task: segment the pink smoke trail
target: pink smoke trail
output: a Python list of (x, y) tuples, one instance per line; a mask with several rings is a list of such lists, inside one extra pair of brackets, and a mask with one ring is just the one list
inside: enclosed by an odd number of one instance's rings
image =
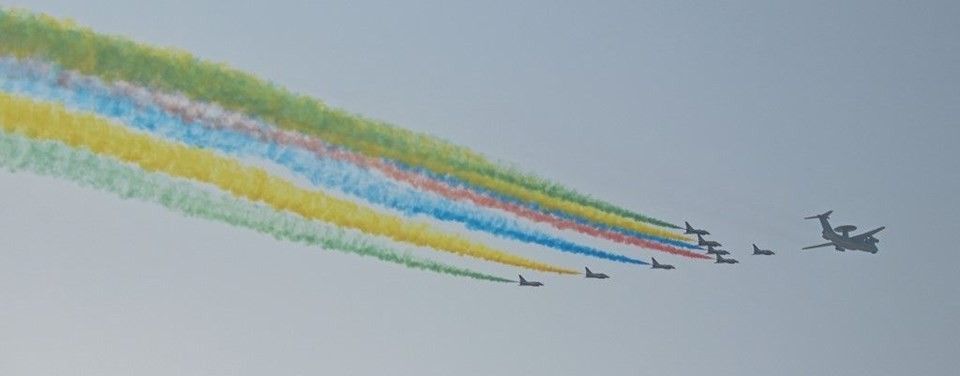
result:
[[(713, 259), (706, 255), (645, 239), (638, 238), (559, 218), (518, 205), (502, 201), (461, 187), (453, 187), (416, 173), (402, 170), (382, 160), (326, 145), (322, 140), (295, 132), (268, 126), (246, 116), (212, 105), (196, 102), (184, 96), (162, 93), (124, 82), (117, 82), (112, 85), (114, 89), (146, 106), (155, 105), (167, 112), (181, 117), (186, 122), (201, 122), (214, 128), (227, 129), (248, 134), (261, 141), (296, 147), (312, 152), (319, 157), (342, 160), (370, 170), (375, 170), (397, 181), (406, 183), (418, 189), (434, 193), (452, 200), (469, 201), (478, 205), (502, 210), (535, 222), (545, 223), (562, 230), (572, 230), (598, 238), (696, 259)], [(66, 86), (73, 82), (83, 82), (86, 78), (70, 73), (65, 73), (58, 82)]]

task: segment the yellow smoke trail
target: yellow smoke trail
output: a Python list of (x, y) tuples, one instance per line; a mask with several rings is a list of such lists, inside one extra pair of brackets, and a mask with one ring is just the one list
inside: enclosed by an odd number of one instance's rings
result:
[(687, 241), (691, 239), (687, 236), (662, 228), (612, 214), (587, 206), (555, 198), (537, 191), (527, 189), (511, 183), (500, 180), (491, 179), (487, 176), (469, 171), (455, 170), (453, 167), (441, 164), (429, 158), (411, 158), (413, 165), (428, 166), (431, 170), (455, 176), (469, 183), (487, 188), (493, 191), (528, 202), (537, 203), (543, 209), (560, 211), (591, 220), (592, 221), (641, 233), (674, 240)]
[(36, 139), (59, 141), (74, 147), (85, 148), (95, 153), (135, 164), (150, 172), (158, 172), (211, 184), (240, 197), (262, 202), (279, 210), (288, 210), (309, 219), (319, 220), (377, 235), (453, 253), (535, 270), (565, 274), (580, 274), (576, 271), (545, 264), (519, 257), (455, 235), (440, 232), (423, 223), (408, 222), (394, 216), (379, 213), (351, 202), (332, 197), (321, 192), (302, 189), (261, 169), (244, 166), (235, 160), (220, 156), (208, 151), (171, 143), (133, 132), (94, 115), (70, 112), (61, 105), (36, 101), (7, 94), (0, 94), (0, 128)]
[(611, 204), (597, 200), (556, 184), (494, 164), (475, 152), (430, 137), (365, 119), (332, 109), (313, 99), (296, 95), (249, 75), (221, 64), (202, 62), (188, 53), (169, 49), (157, 49), (117, 37), (104, 36), (65, 20), (19, 11), (0, 11), (0, 52), (20, 57), (40, 57), (54, 61), (67, 68), (99, 76), (107, 81), (124, 80), (180, 92), (195, 100), (214, 102), (229, 108), (261, 117), (287, 130), (295, 130), (319, 137), (330, 143), (345, 146), (369, 156), (389, 158), (411, 166), (421, 166), (439, 174), (446, 174), (480, 187), (536, 205), (544, 210), (556, 210), (609, 226), (674, 240), (689, 241), (688, 237), (646, 223), (675, 228), (672, 224), (630, 212)]

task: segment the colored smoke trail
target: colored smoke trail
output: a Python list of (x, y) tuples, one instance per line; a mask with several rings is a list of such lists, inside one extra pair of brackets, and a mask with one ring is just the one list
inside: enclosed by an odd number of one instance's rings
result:
[(261, 141), (297, 147), (314, 153), (320, 158), (331, 158), (345, 161), (369, 169), (375, 170), (393, 179), (447, 198), (462, 201), (469, 201), (481, 206), (503, 210), (532, 221), (549, 224), (558, 229), (576, 231), (589, 235), (645, 248), (658, 249), (658, 244), (630, 238), (634, 237), (681, 248), (700, 249), (694, 245), (680, 241), (629, 231), (617, 232), (605, 226), (596, 227), (563, 213), (553, 213), (545, 214), (509, 198), (497, 197), (491, 192), (486, 192), (450, 178), (434, 177), (426, 171), (416, 172), (381, 159), (369, 157), (340, 148), (333, 147), (316, 138), (297, 133), (263, 125), (254, 119), (211, 105), (194, 102), (185, 97), (161, 93), (123, 82), (112, 84), (112, 89), (132, 98), (141, 106), (157, 106), (189, 123), (201, 121), (204, 125), (229, 129), (255, 137)]
[(634, 236), (630, 236), (607, 230), (600, 229), (570, 220), (562, 219), (527, 208), (521, 205), (506, 202), (462, 188), (457, 188), (407, 172), (381, 161), (375, 161), (375, 167), (385, 174), (395, 179), (406, 182), (420, 189), (437, 193), (447, 197), (474, 202), (478, 205), (500, 209), (537, 222), (549, 224), (558, 229), (565, 230), (571, 230), (595, 237), (647, 249), (651, 249), (688, 257), (704, 259), (711, 259), (705, 255), (669, 245), (673, 243), (687, 248), (688, 244), (676, 241), (662, 240), (652, 241)]
[[(330, 146), (315, 138), (263, 125), (257, 121), (215, 106), (194, 102), (185, 97), (161, 93), (123, 82), (119, 82), (108, 88), (99, 89), (120, 93), (133, 99), (141, 107), (158, 106), (168, 113), (175, 114), (188, 123), (201, 122), (205, 125), (229, 129), (255, 137), (260, 141), (292, 146), (313, 152), (320, 158), (331, 158), (345, 161), (369, 169), (375, 170), (398, 181), (406, 183), (416, 188), (458, 201), (469, 201), (477, 205), (503, 210), (532, 221), (549, 224), (561, 230), (572, 230), (603, 239), (695, 258), (706, 258), (701, 254), (688, 251), (688, 249), (699, 249), (696, 245), (649, 235), (626, 231), (618, 232), (605, 227), (597, 228), (571, 218), (556, 218), (563, 213), (543, 214), (518, 203), (492, 197), (492, 193), (482, 194), (475, 192), (476, 188), (465, 188), (458, 182), (455, 186), (446, 184), (424, 175), (408, 171), (387, 162)], [(84, 86), (95, 80), (61, 72), (60, 83), (69, 86)]]
[(332, 197), (324, 193), (302, 189), (289, 182), (273, 176), (261, 169), (244, 166), (237, 161), (210, 152), (158, 140), (146, 135), (134, 133), (94, 115), (70, 113), (61, 105), (38, 102), (6, 94), (0, 94), (0, 127), (35, 139), (61, 141), (71, 146), (85, 148), (95, 153), (136, 164), (147, 171), (158, 172), (211, 184), (237, 196), (264, 203), (278, 210), (288, 210), (309, 219), (329, 222), (339, 226), (354, 228), (369, 234), (386, 236), (395, 240), (433, 248), (438, 250), (535, 270), (565, 274), (580, 274), (574, 270), (545, 264), (507, 253), (458, 236), (437, 231), (425, 223), (407, 222), (398, 217), (382, 214), (348, 201)]
[(53, 81), (37, 77), (43, 71), (35, 70), (24, 72), (34, 78), (19, 81), (6, 64), (0, 64), (3, 75), (10, 78), (0, 80), (0, 88), (16, 93), (47, 101), (58, 101), (75, 111), (90, 112), (120, 121), (135, 128), (148, 131), (196, 147), (217, 149), (232, 155), (254, 157), (272, 161), (308, 179), (314, 184), (339, 190), (370, 202), (402, 211), (407, 215), (426, 214), (438, 219), (463, 223), (469, 228), (486, 232), (502, 237), (545, 246), (571, 253), (596, 257), (617, 262), (646, 265), (644, 261), (580, 245), (539, 232), (522, 228), (518, 223), (477, 208), (467, 203), (448, 200), (436, 195), (421, 193), (412, 188), (398, 184), (348, 163), (317, 157), (308, 151), (259, 142), (240, 133), (206, 128), (201, 125), (189, 125), (155, 108), (143, 108), (126, 97), (110, 95), (105, 87), (96, 85), (91, 78), (86, 85), (72, 86), (73, 80), (63, 75), (50, 74), (57, 82), (75, 87), (73, 91), (57, 86)]
[(223, 222), (234, 226), (248, 228), (275, 238), (377, 259), (400, 264), (407, 267), (467, 278), (498, 282), (514, 282), (511, 280), (412, 256), (409, 252), (395, 250), (380, 244), (370, 237), (318, 222), (306, 220), (296, 215), (275, 210), (224, 194), (202, 189), (191, 183), (155, 173), (149, 173), (109, 158), (101, 157), (84, 150), (73, 149), (59, 142), (37, 141), (0, 131), (0, 166), (14, 172), (22, 171), (69, 180), (82, 186), (109, 192), (119, 196), (158, 204), (187, 216)]
[(534, 213), (538, 215), (545, 215), (555, 220), (565, 222), (557, 228), (565, 229), (569, 227), (583, 228), (583, 232), (589, 234), (596, 232), (604, 233), (604, 237), (615, 241), (621, 237), (636, 238), (640, 240), (647, 240), (679, 248), (701, 250), (697, 245), (680, 241), (624, 229), (616, 228), (583, 220), (565, 213), (556, 211), (543, 211), (535, 205), (529, 205), (519, 201), (467, 183), (450, 176), (435, 174), (421, 168), (413, 168), (395, 163), (380, 160), (379, 163), (387, 165), (392, 169), (408, 174), (412, 174), (421, 180), (432, 181), (455, 190), (463, 190), (507, 206), (517, 207)]
[[(498, 199), (488, 194), (477, 193), (475, 188), (445, 184), (424, 174), (412, 172), (385, 161), (331, 146), (313, 137), (264, 125), (253, 119), (215, 106), (195, 102), (185, 97), (161, 93), (123, 82), (117, 82), (109, 90), (131, 97), (142, 107), (157, 106), (189, 123), (201, 122), (205, 126), (224, 128), (245, 134), (264, 142), (274, 143), (311, 151), (319, 158), (332, 158), (377, 171), (397, 181), (406, 183), (418, 189), (436, 194), (452, 200), (468, 201), (480, 206), (499, 209), (529, 220), (548, 224), (560, 230), (572, 230), (585, 234), (625, 244), (670, 252), (679, 251), (670, 246), (692, 249), (698, 249), (695, 245), (651, 235), (632, 232), (625, 235), (608, 229), (599, 229), (572, 219), (562, 218), (542, 213), (518, 203)], [(67, 85), (84, 85), (82, 78), (79, 83)], [(69, 78), (60, 81), (74, 81)]]
[[(421, 166), (440, 174), (448, 174), (475, 185), (552, 210), (560, 211), (609, 226), (644, 233), (655, 229), (644, 222), (663, 227), (678, 228), (672, 224), (637, 214), (545, 181), (495, 164), (478, 154), (467, 149), (389, 125), (360, 118), (342, 111), (328, 108), (316, 100), (296, 95), (247, 74), (216, 64), (203, 62), (185, 53), (147, 47), (121, 38), (104, 36), (49, 17), (10, 11), (0, 11), (0, 52), (13, 54), (19, 57), (34, 56), (50, 59), (62, 66), (88, 74), (95, 74), (107, 80), (125, 80), (139, 84), (181, 92), (197, 100), (218, 103), (228, 108), (261, 117), (286, 129), (295, 130), (319, 137), (333, 144), (345, 146), (368, 155), (388, 158), (412, 166)], [(677, 240), (689, 240), (682, 236), (675, 235)]]

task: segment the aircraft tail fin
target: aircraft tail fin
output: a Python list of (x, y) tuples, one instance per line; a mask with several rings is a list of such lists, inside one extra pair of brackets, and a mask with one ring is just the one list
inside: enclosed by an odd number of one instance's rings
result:
[(593, 274), (588, 267), (585, 267), (586, 274)]
[(803, 219), (812, 219), (829, 218), (833, 211), (831, 210), (822, 214), (806, 217)]
[(652, 265), (655, 266), (660, 266), (660, 265), (655, 258), (651, 258), (652, 262)]
[(688, 231), (693, 231), (693, 229), (691, 225), (690, 226), (689, 222), (685, 221), (686, 229)]
[(522, 275), (518, 275), (520, 282), (521, 283), (525, 283), (527, 282)]

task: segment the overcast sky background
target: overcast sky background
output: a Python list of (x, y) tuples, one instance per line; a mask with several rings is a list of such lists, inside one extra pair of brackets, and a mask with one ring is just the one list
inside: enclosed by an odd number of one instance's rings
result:
[[(6, 1), (5, 2), (157, 46), (177, 48), (248, 71), (339, 108), (447, 139), (641, 213), (708, 228), (743, 263), (723, 266), (662, 255), (679, 270), (662, 272), (569, 255), (473, 233), (469, 236), (529, 257), (577, 268), (585, 265), (613, 276), (605, 281), (527, 273), (547, 286), (536, 289), (458, 279), (288, 243), (218, 223), (186, 218), (157, 206), (117, 198), (56, 179), (0, 172), (0, 374), (6, 375), (387, 375), (576, 375), (581, 374), (650, 375), (954, 375), (960, 367), (960, 257), (952, 239), (958, 227), (960, 180), (960, 3), (867, 1), (741, 2), (612, 2), (584, 5), (555, 1), (420, 2), (156, 1)], [(865, 230), (884, 225), (879, 254), (798, 249), (821, 242), (818, 223), (800, 218), (832, 209), (834, 224), (854, 224)], [(511, 278), (519, 270), (419, 249), (423, 255)], [(565, 237), (626, 254), (649, 258), (653, 253), (564, 233)], [(753, 241), (778, 252), (773, 258), (748, 256)]]

